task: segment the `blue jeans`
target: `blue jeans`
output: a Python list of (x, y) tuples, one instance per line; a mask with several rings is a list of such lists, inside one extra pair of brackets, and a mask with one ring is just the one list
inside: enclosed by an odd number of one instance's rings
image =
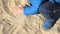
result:
[(60, 16), (60, 5), (59, 4), (55, 4), (48, 1), (49, 2), (47, 2), (40, 6), (39, 10), (39, 14), (40, 13), (45, 17), (46, 17), (47, 20), (49, 18), (55, 20), (53, 21), (57, 21)]

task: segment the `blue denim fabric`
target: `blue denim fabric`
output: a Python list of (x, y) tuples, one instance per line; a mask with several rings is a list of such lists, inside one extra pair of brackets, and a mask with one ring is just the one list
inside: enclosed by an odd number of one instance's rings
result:
[(51, 26), (52, 28), (55, 23), (52, 19), (46, 19), (43, 25), (42, 24), (43, 29), (47, 29), (46, 30), (51, 28)]
[[(42, 4), (39, 9), (39, 13), (41, 13), (46, 19), (43, 25), (42, 24), (43, 29), (49, 29), (54, 26), (54, 25), (60, 16), (60, 5), (49, 2), (45, 2), (47, 3)], [(57, 12), (54, 12), (55, 11)]]

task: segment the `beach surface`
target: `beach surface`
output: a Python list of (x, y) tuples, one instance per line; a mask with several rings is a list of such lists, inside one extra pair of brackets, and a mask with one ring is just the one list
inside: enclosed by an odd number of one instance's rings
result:
[(0, 0), (0, 34), (60, 34), (60, 19), (58, 19), (58, 20), (54, 26), (50, 29), (48, 30), (44, 30), (42, 29), (42, 25), (45, 19), (43, 16), (44, 15), (39, 14), (30, 16), (26, 16), (23, 14), (18, 14), (12, 13), (12, 7), (14, 6), (14, 2), (13, 1), (15, 0)]

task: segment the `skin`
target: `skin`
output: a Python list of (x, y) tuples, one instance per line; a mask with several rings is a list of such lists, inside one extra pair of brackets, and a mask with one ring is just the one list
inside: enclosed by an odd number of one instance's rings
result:
[(22, 13), (23, 15), (23, 7), (19, 6), (15, 6), (14, 5), (13, 10), (16, 14), (21, 14)]
[[(24, 5), (25, 2), (21, 4), (24, 4), (22, 6), (20, 5), (18, 6), (14, 5), (13, 10), (16, 14), (22, 14), (20, 13), (24, 14), (23, 10), (25, 9), (23, 8), (25, 4)], [(28, 4), (27, 0), (26, 1), (26, 2), (27, 4), (25, 5), (31, 5), (29, 4)], [(20, 1), (21, 0), (18, 0), (18, 4)], [(23, 0), (21, 1), (25, 1), (25, 0)]]

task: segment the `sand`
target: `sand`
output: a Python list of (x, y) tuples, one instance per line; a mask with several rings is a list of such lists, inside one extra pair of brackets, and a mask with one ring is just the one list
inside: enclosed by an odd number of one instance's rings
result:
[(52, 28), (48, 30), (44, 30), (42, 29), (42, 25), (45, 19), (43, 16), (44, 15), (38, 14), (39, 15), (26, 16), (23, 14), (18, 14), (12, 13), (12, 8), (14, 5), (14, 0), (0, 0), (0, 34), (60, 34), (60, 18)]

